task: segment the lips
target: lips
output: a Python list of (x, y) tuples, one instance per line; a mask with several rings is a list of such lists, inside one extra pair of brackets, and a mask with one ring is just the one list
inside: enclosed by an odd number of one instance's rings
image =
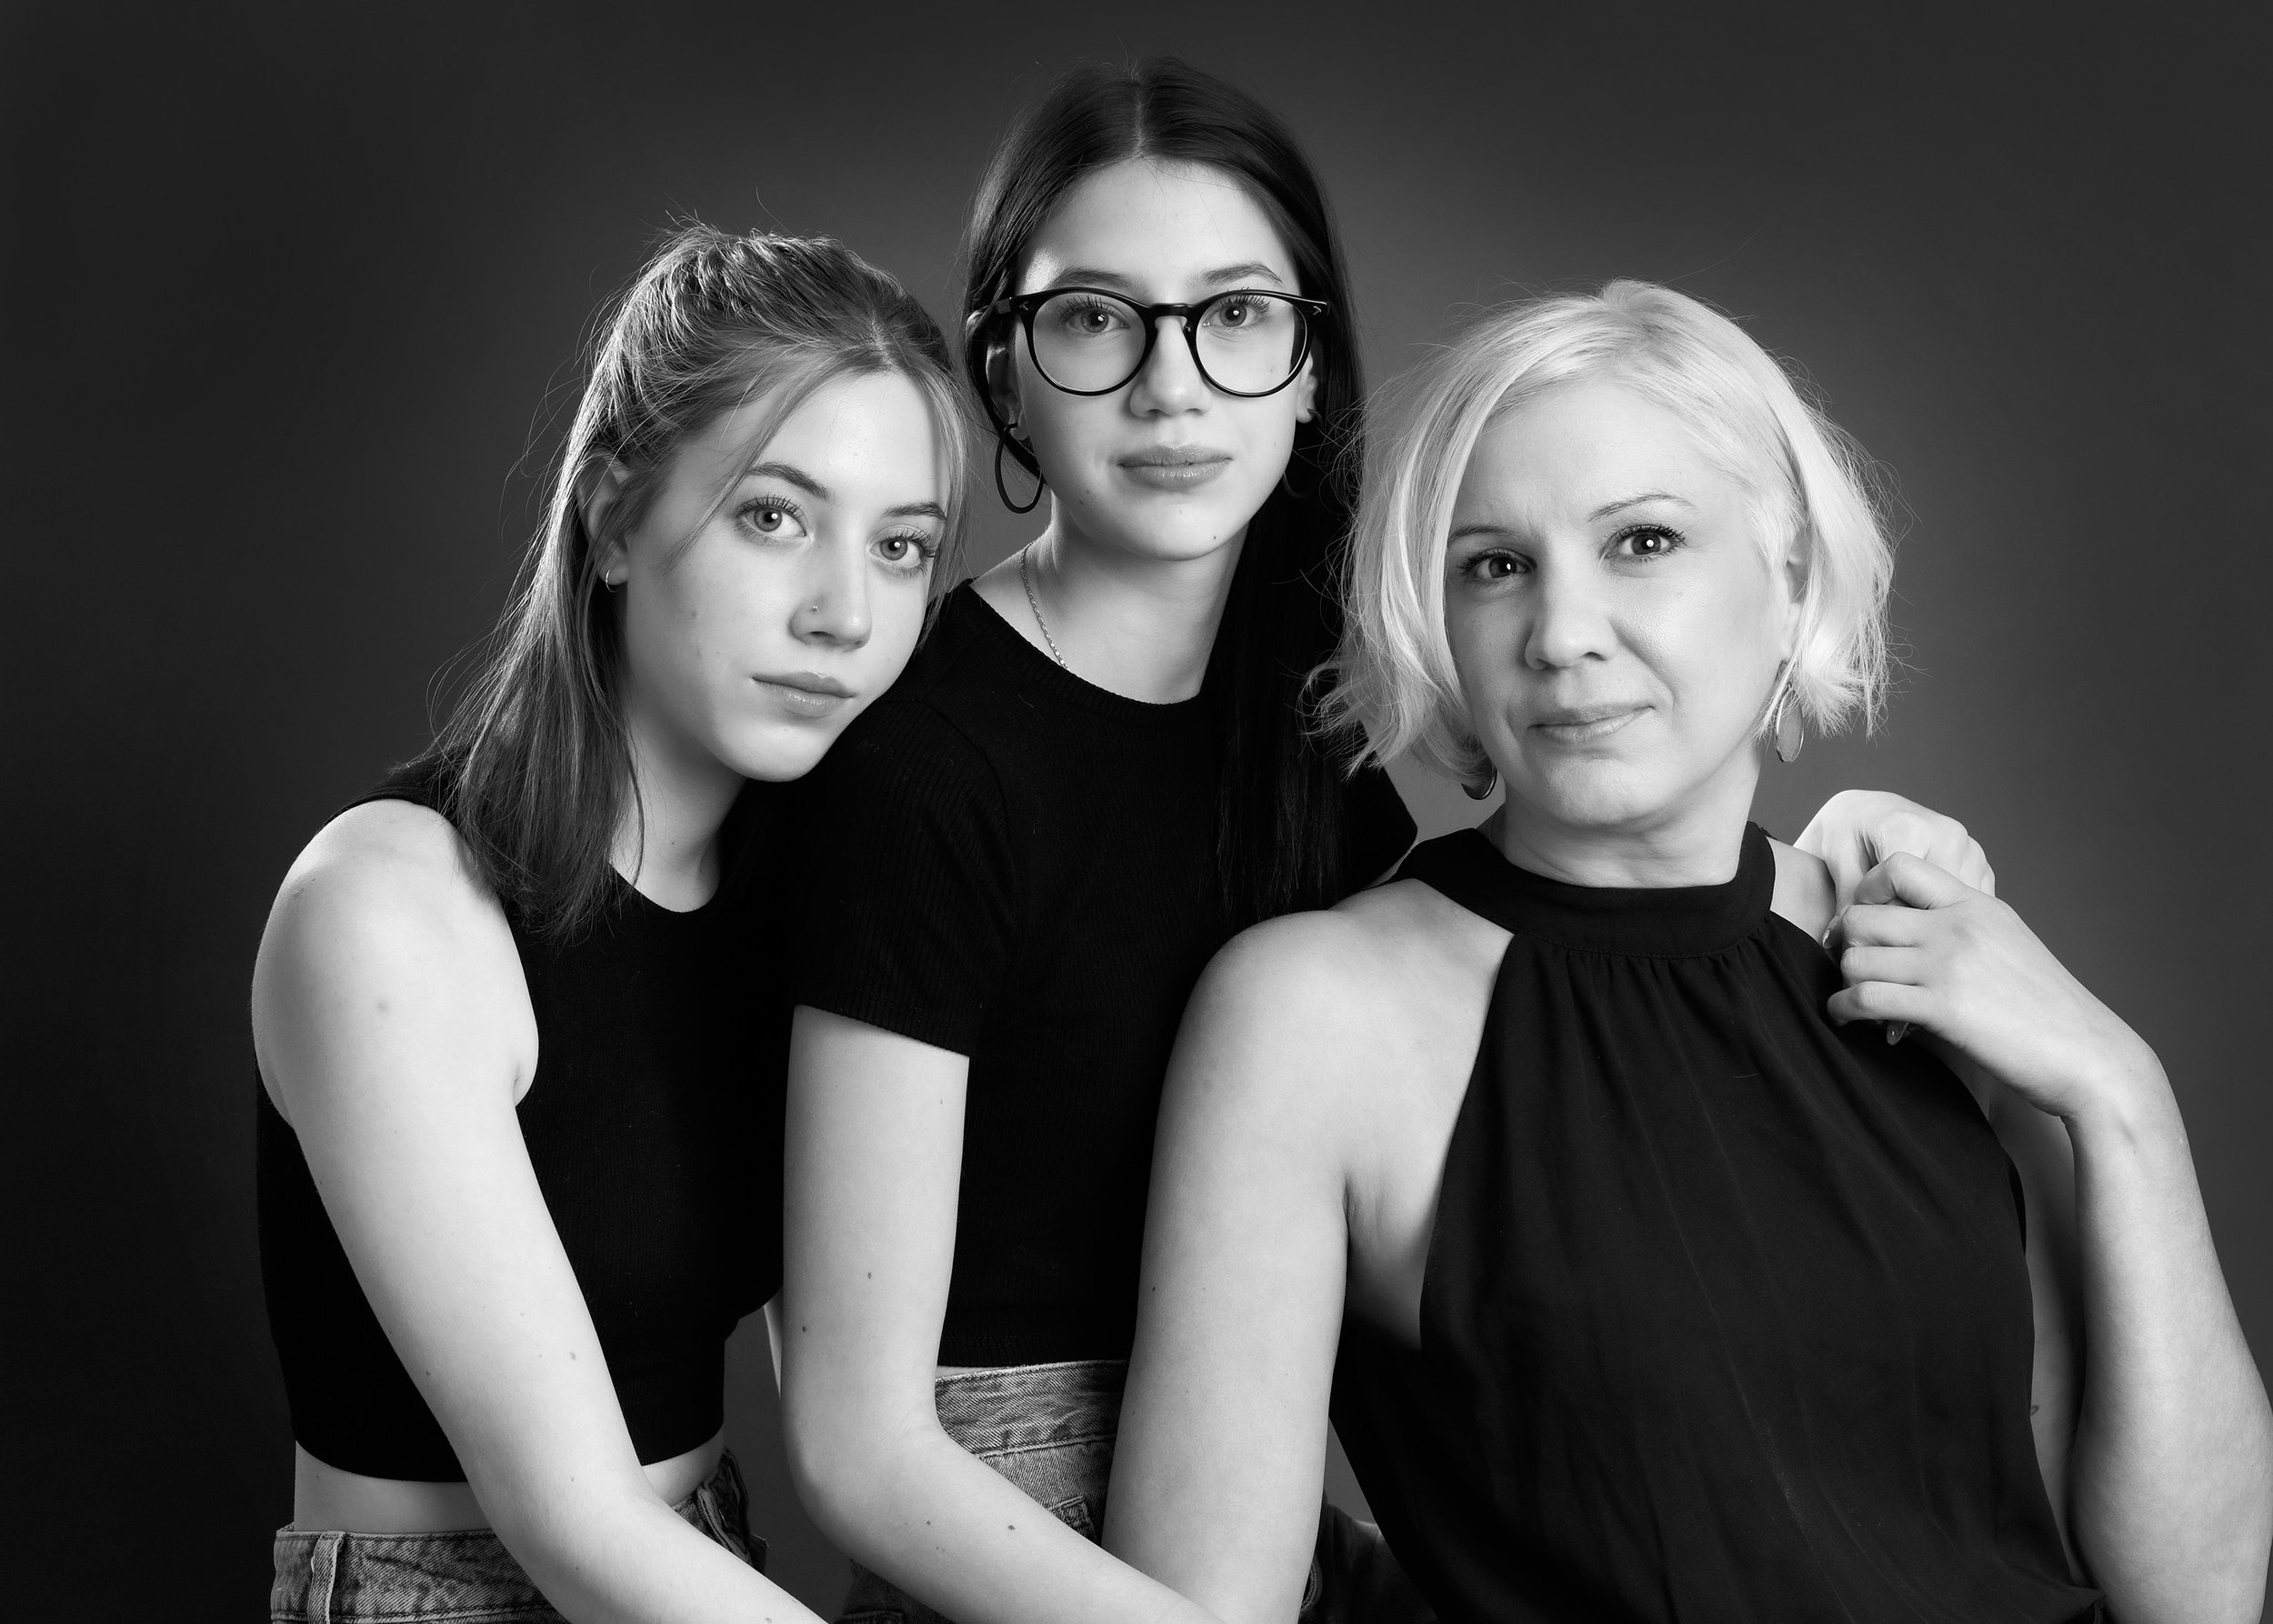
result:
[(1187, 445), (1152, 447), (1117, 458), (1118, 466), (1134, 480), (1162, 488), (1184, 488), (1215, 477), (1232, 463), (1229, 452), (1202, 446)]
[(853, 690), (840, 681), (816, 672), (801, 672), (779, 675), (758, 675), (752, 679), (792, 714), (806, 717), (825, 717), (839, 709), (853, 695)]
[(1587, 744), (1608, 737), (1645, 713), (1648, 706), (1630, 703), (1611, 703), (1588, 706), (1563, 707), (1539, 714), (1529, 725), (1529, 730), (1552, 741), (1566, 744)]

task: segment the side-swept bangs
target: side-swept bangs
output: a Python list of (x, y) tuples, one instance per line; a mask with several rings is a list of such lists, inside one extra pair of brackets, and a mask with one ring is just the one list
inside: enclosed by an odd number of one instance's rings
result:
[(1870, 466), (1857, 446), (1802, 396), (1788, 374), (1732, 320), (1694, 299), (1653, 284), (1620, 279), (1596, 294), (1538, 298), (1492, 311), (1384, 392), (1377, 405), (1345, 583), (1346, 627), (1323, 707), (1325, 727), (1345, 742), (1352, 764), (1412, 755), (1435, 770), (1467, 781), (1486, 771), (1444, 630), (1444, 579), (1453, 508), (1476, 442), (1495, 419), (1552, 389), (1586, 381), (1612, 380), (1681, 417), (1709, 457), (1751, 495), (1755, 533), (1773, 568), (1797, 559), (1804, 589), (1795, 651), (1762, 724), (1788, 702), (1819, 732), (1877, 720), (1886, 682), (1885, 606), (1892, 574), (1891, 548), (1867, 488)]

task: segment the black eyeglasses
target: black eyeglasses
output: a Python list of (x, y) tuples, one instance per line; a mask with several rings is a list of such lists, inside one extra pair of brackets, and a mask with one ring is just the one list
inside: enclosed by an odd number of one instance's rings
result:
[(1196, 303), (1143, 305), (1111, 291), (1070, 286), (1002, 298), (975, 315), (972, 328), (1006, 314), (1021, 321), (1035, 366), (1054, 388), (1076, 396), (1102, 396), (1131, 383), (1147, 363), (1157, 341), (1161, 316), (1177, 317), (1197, 368), (1205, 381), (1221, 393), (1243, 398), (1267, 397), (1294, 381), (1309, 352), (1312, 323), (1331, 312), (1328, 302), (1265, 290), (1243, 288), (1221, 292)]

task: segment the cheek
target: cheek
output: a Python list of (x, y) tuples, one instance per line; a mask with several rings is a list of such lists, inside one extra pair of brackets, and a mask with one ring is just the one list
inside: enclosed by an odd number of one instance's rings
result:
[(1497, 727), (1496, 718), (1517, 698), (1524, 677), (1517, 637), (1506, 610), (1454, 596), (1448, 601), (1445, 620), (1447, 641), (1473, 724), (1480, 734)]
[(1640, 631), (1636, 641), (1644, 657), (1676, 690), (1683, 709), (1736, 725), (1746, 725), (1765, 697), (1782, 657), (1781, 627), (1773, 605), (1747, 583), (1728, 589), (1687, 595)]

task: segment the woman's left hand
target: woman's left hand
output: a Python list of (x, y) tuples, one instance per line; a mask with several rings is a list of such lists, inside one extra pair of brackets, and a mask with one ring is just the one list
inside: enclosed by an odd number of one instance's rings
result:
[(2099, 1107), (2127, 1104), (2167, 1088), (2158, 1061), (2142, 1039), (2069, 974), (2011, 907), (1921, 858), (1899, 853), (1868, 871), (1833, 930), (1847, 986), (1828, 1001), (1828, 1012), (1838, 1021), (1867, 1019), (1914, 1025), (1958, 1051), (2040, 1110), (2069, 1119)]

